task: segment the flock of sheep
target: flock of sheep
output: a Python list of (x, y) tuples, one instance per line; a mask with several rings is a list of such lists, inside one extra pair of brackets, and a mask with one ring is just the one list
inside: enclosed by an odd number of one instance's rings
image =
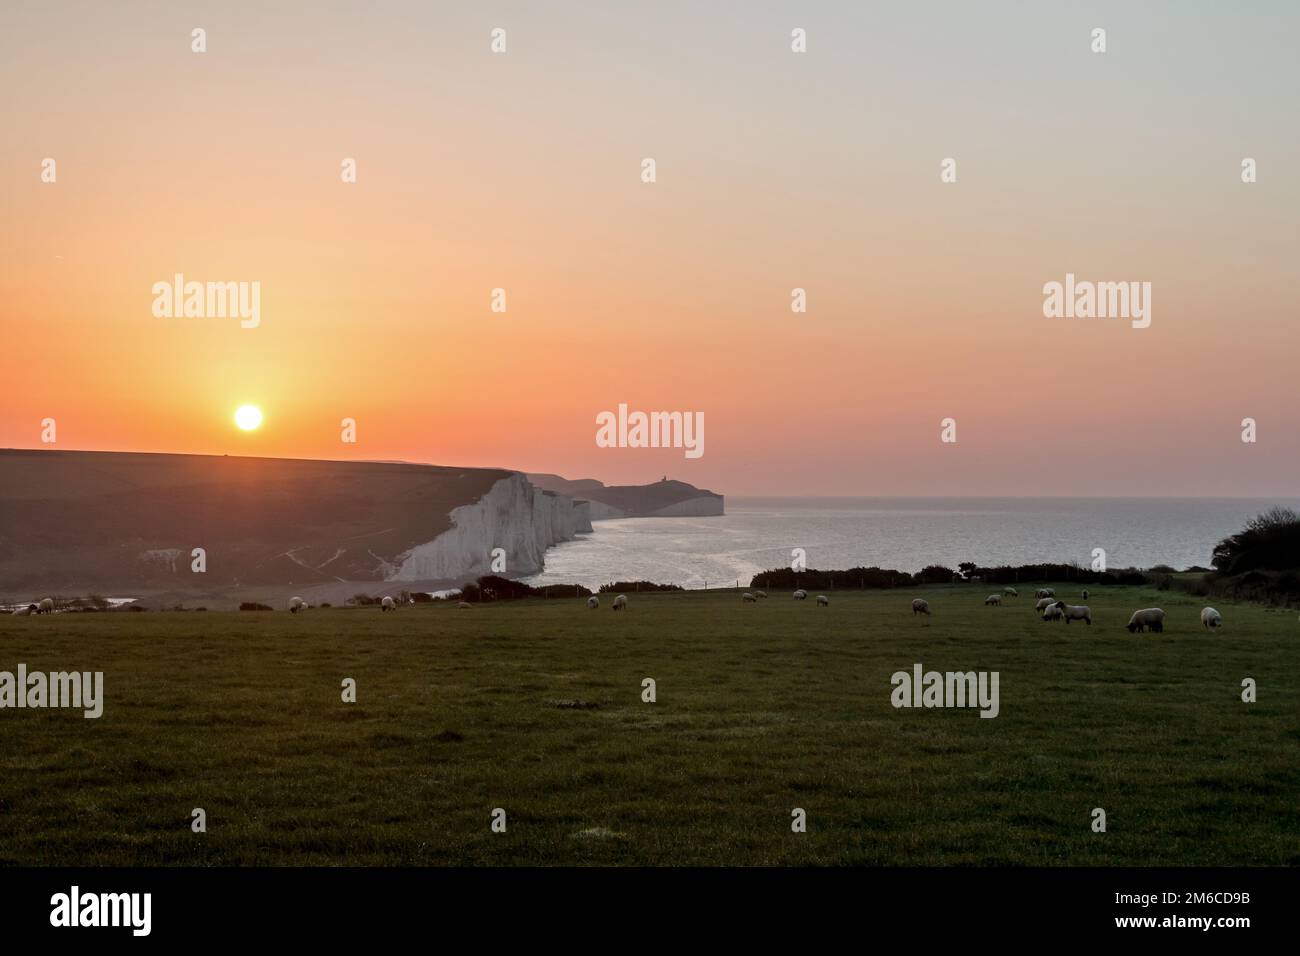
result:
[[(1067, 624), (1078, 619), (1091, 626), (1092, 614), (1088, 605), (1069, 605), (1057, 599), (1053, 588), (1041, 588), (1037, 590), (1035, 610), (1043, 621), (1064, 620)], [(1162, 634), (1166, 612), (1159, 608), (1145, 608), (1134, 612), (1127, 626), (1129, 633), (1150, 631)], [(52, 613), (55, 607), (53, 599), (48, 597), (12, 612), (16, 616)], [(1223, 626), (1222, 615), (1213, 607), (1204, 607), (1200, 613), (1201, 625), (1208, 630), (1217, 629)], [(1001, 606), (1004, 598), (1019, 597), (1015, 587), (1006, 587), (1001, 594), (992, 594), (985, 598), (985, 606)], [(917, 597), (911, 604), (913, 616), (920, 614), (931, 616), (929, 602)], [(754, 603), (768, 596), (764, 590), (745, 591), (741, 596), (742, 603)], [(288, 612), (295, 614), (308, 608), (307, 604), (300, 596), (290, 598)], [(396, 611), (399, 604), (390, 596), (384, 596), (379, 603), (381, 612)], [(628, 603), (627, 596), (619, 593), (611, 603), (613, 611), (626, 610)], [(587, 608), (594, 610), (600, 607), (600, 599), (594, 595), (587, 599)], [(807, 590), (797, 589), (792, 593), (795, 600), (807, 600)], [(830, 606), (828, 595), (816, 595), (817, 606)], [(461, 609), (470, 609), (474, 606), (461, 600), (456, 606)], [(1089, 595), (1088, 589), (1083, 589), (1082, 598), (1087, 601)]]
[[(307, 610), (308, 606), (301, 597), (294, 596), (290, 599), (288, 609), (292, 614)], [(393, 597), (384, 595), (379, 602), (381, 612), (395, 611), (398, 607), (398, 603)], [(612, 603), (612, 609), (616, 611), (626, 609), (628, 601), (625, 595), (621, 594), (616, 596)], [(594, 610), (599, 608), (600, 604), (599, 598), (594, 595), (587, 599), (587, 607)], [(457, 609), (473, 609), (473, 604), (461, 601), (457, 603)], [(415, 600), (408, 600), (408, 604), (413, 605)]]
[[(1064, 620), (1067, 624), (1076, 620), (1083, 620), (1087, 625), (1092, 625), (1092, 613), (1087, 605), (1069, 605), (1057, 598), (1053, 588), (1039, 588), (1035, 594), (1037, 601), (1035, 609), (1043, 621)], [(1163, 633), (1166, 612), (1159, 608), (1145, 608), (1134, 612), (1127, 626), (1130, 633), (1144, 632), (1148, 629), (1155, 633)], [(1223, 626), (1221, 613), (1211, 607), (1204, 607), (1200, 613), (1201, 625), (1206, 629), (1217, 629)], [(1004, 598), (1019, 597), (1015, 587), (1006, 587), (1001, 594), (990, 594), (983, 603), (987, 606), (1001, 606)], [(913, 615), (922, 614), (929, 616), (931, 612), (927, 600), (918, 598), (912, 601)], [(1086, 601), (1089, 596), (1089, 591), (1084, 589), (1081, 596)]]
[[(760, 599), (766, 599), (768, 595), (763, 590), (756, 590), (752, 592), (746, 592), (741, 595), (742, 603), (755, 603)], [(793, 599), (798, 600), (806, 600), (808, 596), (807, 590), (801, 589), (796, 589), (792, 595)], [(829, 597), (825, 595), (817, 595), (815, 603), (819, 606), (829, 606)]]

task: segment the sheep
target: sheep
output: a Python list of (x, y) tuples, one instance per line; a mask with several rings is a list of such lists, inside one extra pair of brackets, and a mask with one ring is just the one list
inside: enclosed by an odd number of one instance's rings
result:
[(613, 601), (612, 608), (615, 612), (621, 609), (626, 609), (628, 603), (626, 595), (620, 594)]
[(37, 608), (37, 614), (44, 614), (53, 613), (55, 605), (53, 598), (48, 597), (41, 600)]
[(1148, 608), (1135, 611), (1126, 627), (1131, 633), (1141, 632), (1148, 628), (1154, 633), (1163, 633), (1163, 623), (1166, 613), (1163, 609), (1155, 608)]
[(380, 600), (381, 612), (393, 611), (396, 610), (396, 604), (394, 600), (391, 596), (385, 596)]
[(1091, 615), (1090, 608), (1086, 606), (1074, 606), (1066, 605), (1064, 601), (1058, 601), (1054, 606), (1062, 613), (1067, 625), (1073, 620), (1083, 620), (1086, 624), (1091, 625)]
[(1037, 602), (1034, 609), (1041, 615), (1044, 610), (1056, 603), (1055, 599), (1051, 597), (1042, 597)]
[(752, 593), (754, 593), (755, 597), (759, 599), (766, 599), (768, 596), (765, 591), (761, 590), (756, 590)]
[(922, 613), (928, 616), (932, 614), (927, 600), (917, 598), (912, 600), (912, 611), (914, 616), (920, 613)]
[(984, 604), (987, 606), (1000, 606), (1002, 602), (1002, 596), (997, 594), (993, 594), (986, 597)]
[(586, 604), (589, 609), (598, 609), (600, 604), (598, 596), (593, 595), (588, 598)]
[(816, 604), (819, 606), (829, 606), (829, 600), (828, 596), (824, 595), (818, 595), (816, 598)]
[(1036, 598), (1043, 598), (1054, 597), (1054, 589), (1050, 588), (1040, 588), (1036, 593)]
[(306, 605), (301, 597), (295, 596), (290, 599), (288, 609), (290, 612), (296, 614), (298, 611), (306, 609)]
[(1003, 591), (1003, 595), (1007, 597), (1018, 597), (1018, 590), (1013, 587), (1005, 587)]
[(1050, 621), (1059, 620), (1064, 618), (1063, 603), (1057, 602), (1046, 607), (1043, 612), (1042, 617), (1042, 621)]
[(463, 601), (459, 601), (457, 605), (457, 609), (471, 609), (474, 607), (471, 603)]
[(14, 616), (29, 616), (38, 612), (38, 608), (36, 604), (30, 604), (26, 607), (17, 609), (12, 612)]
[(1215, 629), (1223, 626), (1221, 614), (1215, 609), (1211, 607), (1204, 607), (1200, 613), (1200, 616), (1203, 627), (1207, 629)]
[(1087, 600), (1089, 597), (1089, 592), (1087, 588), (1082, 590), (1081, 596), (1083, 600)]
[(741, 595), (742, 603), (756, 603), (757, 599), (752, 593), (746, 592)]
[(807, 596), (806, 590), (802, 589), (798, 589), (793, 592), (793, 598), (796, 600), (806, 600)]

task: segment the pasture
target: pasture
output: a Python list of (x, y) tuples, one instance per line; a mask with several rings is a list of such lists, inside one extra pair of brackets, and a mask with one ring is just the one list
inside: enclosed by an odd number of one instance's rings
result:
[[(1041, 622), (1028, 583), (1001, 607), (983, 606), (992, 585), (830, 592), (829, 608), (779, 594), (745, 605), (738, 591), (632, 594), (628, 611), (588, 610), (583, 599), (497, 603), (460, 611), (447, 602), (381, 613), (378, 608), (240, 613), (99, 613), (0, 618), (0, 670), (104, 671), (104, 714), (94, 721), (73, 710), (0, 710), (0, 863), (12, 865), (396, 865), (771, 864), (1300, 865), (1300, 628), (1295, 611), (1218, 603), (1227, 627), (1209, 634), (1199, 624), (1200, 598), (1142, 588), (1092, 587), (1093, 625)], [(917, 663), (927, 670), (1000, 672), (1000, 715), (982, 720), (974, 709), (894, 709), (890, 676)], [(1164, 634), (1130, 634), (1124, 627), (1133, 609), (1159, 605), (1169, 612)], [(929, 598), (934, 617), (913, 617), (910, 600)], [(1258, 702), (1242, 703), (1241, 680), (1257, 680)], [(207, 833), (191, 832), (191, 809), (207, 811)], [(791, 833), (791, 810), (807, 811), (807, 833)], [(356, 680), (357, 703), (341, 701), (342, 679)], [(1078, 586), (1055, 585), (1059, 597), (1079, 604)], [(1107, 813), (1107, 833), (1090, 829), (1096, 807)], [(646, 677), (657, 682), (657, 702), (641, 701)], [(491, 814), (506, 810), (506, 833), (492, 832)]]

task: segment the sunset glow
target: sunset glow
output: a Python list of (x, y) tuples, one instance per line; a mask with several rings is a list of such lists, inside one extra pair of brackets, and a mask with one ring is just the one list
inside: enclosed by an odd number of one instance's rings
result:
[[(229, 384), (239, 380), (276, 408), (274, 437), (263, 427), (259, 454), (505, 467), (632, 483), (668, 475), (731, 494), (1247, 495), (1285, 492), (1300, 450), (1300, 405), (1294, 401), (1294, 210), (1300, 206), (1300, 153), (1282, 52), (1288, 31), (1244, 28), (1225, 7), (1171, 19), (1159, 4), (1114, 7), (1107, 24), (1123, 45), (1098, 58), (1054, 5), (1022, 5), (1011, 28), (976, 5), (953, 5), (937, 20), (926, 7), (840, 4), (803, 24), (819, 41), (805, 57), (788, 52), (789, 18), (769, 5), (656, 6), (658, 17), (575, 6), (556, 19), (540, 4), (510, 4), (510, 54), (489, 53), (492, 16), (469, 5), (406, 4), (369, 19), (332, 5), (310, 6), (311, 30), (273, 4), (203, 9), (209, 52), (191, 53), (192, 8), (81, 4), (74, 17), (42, 4), (14, 5), (0, 40), (0, 74), (9, 108), (0, 172), (4, 220), (0, 289), (7, 340), (0, 362), (7, 398), (0, 447), (40, 447), (40, 421), (57, 417), (60, 448), (227, 453)], [(708, 453), (686, 461), (679, 450), (599, 448), (595, 415), (626, 402), (633, 409), (690, 409), (708, 417)], [(1153, 323), (1044, 317), (1042, 286), (1067, 275), (1151, 282)], [(260, 283), (260, 321), (153, 313), (154, 285), (177, 277)], [(1245, 446), (1238, 437), (1245, 416), (1259, 421), (1260, 443)], [(1171, 49), (1215, 49), (1205, 60), (1168, 60)], [(1240, 182), (1241, 157), (1258, 158), (1259, 182)], [(58, 159), (58, 183), (39, 180), (44, 155)], [(941, 420), (960, 422), (957, 444), (939, 442)], [(658, 182), (639, 181), (644, 156), (657, 158)], [(943, 185), (940, 162), (957, 158), (960, 178)], [(358, 421), (356, 443), (339, 441), (342, 418)], [(794, 287), (807, 289), (807, 313), (791, 314)], [(508, 312), (492, 312), (493, 289), (508, 292)], [(339, 178), (347, 158), (355, 159), (356, 183)]]

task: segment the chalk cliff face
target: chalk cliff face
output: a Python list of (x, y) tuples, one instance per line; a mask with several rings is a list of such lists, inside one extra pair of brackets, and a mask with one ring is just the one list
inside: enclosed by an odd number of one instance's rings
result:
[[(452, 527), (432, 540), (416, 546), (396, 557), (394, 570), (386, 576), (388, 580), (399, 581), (469, 578), (493, 572), (511, 576), (534, 574), (543, 569), (545, 551), (554, 544), (573, 539), (577, 534), (592, 531), (588, 503), (534, 487), (523, 474), (515, 473), (498, 481), (479, 501), (452, 509), (450, 516)], [(497, 547), (505, 550), (505, 569), (494, 572), (492, 553)]]

